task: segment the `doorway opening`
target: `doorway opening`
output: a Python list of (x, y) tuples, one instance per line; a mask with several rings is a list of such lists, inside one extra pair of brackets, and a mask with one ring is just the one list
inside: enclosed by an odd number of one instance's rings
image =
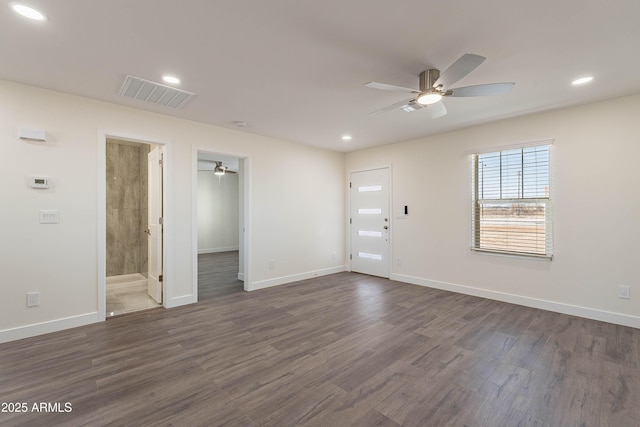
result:
[(245, 213), (245, 158), (203, 151), (196, 151), (197, 162), (195, 202), (196, 206), (195, 238), (197, 246), (195, 257), (196, 264), (195, 273), (198, 301), (241, 292), (245, 289), (244, 283), (245, 235), (244, 231)]
[(162, 229), (163, 207), (163, 149), (161, 145), (117, 138), (107, 137), (105, 148), (105, 316), (109, 318), (120, 315), (163, 306), (163, 233)]

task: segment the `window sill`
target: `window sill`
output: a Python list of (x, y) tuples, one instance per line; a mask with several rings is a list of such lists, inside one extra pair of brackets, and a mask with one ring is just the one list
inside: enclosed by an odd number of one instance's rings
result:
[(471, 251), (483, 254), (508, 257), (527, 258), (545, 260), (551, 261), (553, 259), (553, 255), (542, 255), (516, 252), (500, 251), (484, 249), (476, 248), (471, 248)]

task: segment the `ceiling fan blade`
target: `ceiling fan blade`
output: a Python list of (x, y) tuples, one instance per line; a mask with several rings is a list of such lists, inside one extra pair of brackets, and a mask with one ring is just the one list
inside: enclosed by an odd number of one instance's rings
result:
[(447, 114), (447, 110), (443, 102), (441, 101), (430, 105), (428, 105), (427, 110), (433, 120), (444, 116)]
[(400, 92), (413, 93), (421, 93), (418, 90), (394, 85), (375, 82), (370, 82), (364, 85), (365, 86), (371, 88), (383, 90)]
[(404, 100), (393, 104), (378, 110), (374, 111), (368, 114), (371, 116), (375, 115), (389, 111), (406, 107), (408, 107), (413, 99), (412, 97), (412, 99)]
[(485, 57), (469, 53), (466, 53), (453, 63), (448, 69), (444, 71), (436, 81), (433, 86), (434, 87), (441, 85), (445, 90), (459, 80), (467, 75), (485, 61)]
[(456, 88), (451, 90), (451, 96), (456, 97), (464, 97), (481, 96), (498, 95), (505, 94), (511, 91), (515, 83), (511, 82), (501, 83), (479, 85)]

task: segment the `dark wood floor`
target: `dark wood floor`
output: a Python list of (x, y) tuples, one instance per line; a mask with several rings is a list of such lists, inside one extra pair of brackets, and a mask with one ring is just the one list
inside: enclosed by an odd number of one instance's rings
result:
[(349, 273), (342, 273), (260, 291), (229, 294), (184, 307), (139, 313), (88, 326), (0, 345), (0, 401), (19, 403), (55, 402), (72, 404), (71, 413), (0, 413), (0, 425), (85, 426), (89, 425), (176, 426), (498, 426), (638, 426), (640, 422), (640, 330)]
[(219, 296), (237, 292), (242, 292), (244, 289), (244, 283), (238, 279), (239, 263), (239, 251), (229, 251), (225, 252), (202, 254), (198, 254), (198, 300), (200, 301)]

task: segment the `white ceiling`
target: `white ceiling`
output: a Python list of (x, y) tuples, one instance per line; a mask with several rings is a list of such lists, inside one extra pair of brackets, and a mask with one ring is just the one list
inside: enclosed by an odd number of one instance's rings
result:
[[(244, 131), (340, 151), (350, 151), (440, 133), (489, 121), (640, 92), (640, 0), (543, 0), (526, 2), (509, 0), (305, 0), (135, 0), (24, 0), (49, 16), (46, 23), (29, 22), (12, 12), (6, 0), (0, 10), (0, 78), (235, 129), (234, 121), (248, 122)], [(484, 64), (454, 86), (510, 81), (517, 83), (509, 95), (480, 98), (446, 98), (449, 115), (434, 121), (424, 109), (411, 113), (398, 110), (371, 117), (368, 113), (407, 98), (405, 94), (375, 90), (362, 86), (370, 80), (418, 88), (418, 74), (429, 67), (443, 70), (467, 51), (488, 57)], [(197, 95), (181, 109), (174, 110), (117, 95), (127, 74), (158, 82), (166, 72), (182, 78), (181, 88)], [(570, 81), (587, 73), (595, 77), (593, 84), (572, 88)], [(354, 136), (348, 143), (340, 139), (344, 132)]]

